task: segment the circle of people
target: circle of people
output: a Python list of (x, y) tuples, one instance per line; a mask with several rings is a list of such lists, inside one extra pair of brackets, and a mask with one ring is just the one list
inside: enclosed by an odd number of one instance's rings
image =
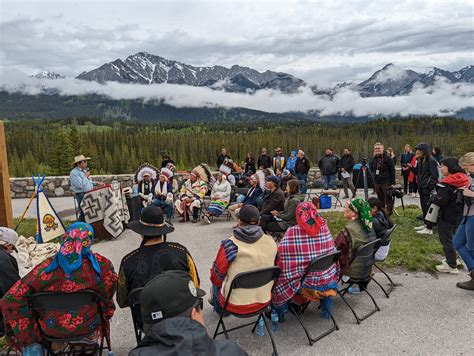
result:
[[(90, 250), (95, 237), (92, 226), (83, 222), (73, 223), (60, 240), (60, 249), (56, 255), (43, 261), (24, 277), (19, 279), (17, 263), (12, 255), (18, 237), (12, 229), (0, 228), (0, 260), (2, 267), (2, 331), (12, 349), (23, 351), (38, 345), (57, 351), (71, 350), (76, 344), (46, 341), (44, 335), (58, 339), (84, 336), (90, 343), (97, 345), (109, 335), (111, 319), (115, 309), (113, 297), (117, 292), (117, 303), (122, 308), (130, 306), (130, 293), (142, 287), (141, 315), (145, 337), (129, 355), (193, 353), (193, 348), (204, 350), (206, 354), (247, 354), (238, 345), (230, 341), (214, 340), (207, 334), (202, 314), (204, 291), (200, 289), (198, 269), (185, 246), (165, 239), (176, 230), (170, 222), (176, 210), (186, 222), (188, 213), (193, 222), (198, 221), (212, 175), (207, 165), (201, 164), (193, 170), (177, 194), (173, 194), (174, 161), (165, 156), (160, 172), (145, 164), (136, 173), (137, 185), (135, 192), (144, 204), (139, 220), (129, 222), (128, 227), (143, 237), (141, 246), (123, 257), (118, 275), (109, 259)], [(310, 301), (318, 301), (322, 304), (321, 317), (330, 318), (332, 299), (337, 293), (341, 281), (357, 281), (351, 291), (355, 293), (366, 288), (373, 260), (353, 263), (353, 256), (358, 247), (380, 238), (380, 245), (373, 257), (382, 262), (387, 256), (391, 242), (387, 233), (393, 225), (390, 219), (392, 208), (385, 198), (386, 190), (394, 184), (394, 157), (377, 142), (369, 167), (373, 174), (378, 198), (363, 199), (355, 196), (356, 189), (347, 182), (354, 196), (344, 206), (345, 227), (334, 237), (314, 204), (304, 199), (309, 163), (301, 149), (285, 160), (279, 147), (271, 159), (263, 149), (256, 168), (252, 155), (248, 155), (243, 171), (235, 166), (224, 148), (218, 159), (219, 172), (211, 190), (210, 201), (203, 218), (209, 222), (227, 209), (237, 222), (229, 238), (222, 241), (210, 269), (212, 286), (208, 300), (217, 313), (226, 312), (233, 314), (251, 314), (267, 307), (283, 321), (286, 310), (297, 310)], [(457, 273), (456, 249), (470, 273), (470, 281), (458, 283), (458, 287), (474, 291), (474, 210), (470, 207), (474, 192), (474, 152), (467, 153), (459, 160), (449, 157), (437, 161), (427, 143), (416, 145), (415, 153), (407, 144), (401, 158), (405, 192), (419, 193), (424, 219), (430, 204), (439, 206), (437, 226), (446, 259), (437, 267), (440, 272)], [(34, 310), (29, 298), (37, 292), (72, 293), (90, 289), (100, 296), (97, 305), (90, 304), (71, 311)], [(281, 271), (276, 281), (257, 288), (239, 289), (228, 298), (231, 284), (238, 274), (278, 265)], [(352, 174), (354, 160), (347, 149), (339, 159), (328, 148), (319, 165), (328, 187), (337, 171)], [(314, 259), (336, 251), (342, 252), (340, 258), (325, 270), (305, 273), (308, 266)], [(231, 186), (245, 182), (249, 189), (230, 206)], [(432, 230), (434, 223), (425, 219), (418, 232)], [(236, 171), (234, 185), (229, 182), (232, 170)], [(180, 342), (182, 338), (194, 340), (194, 344)]]

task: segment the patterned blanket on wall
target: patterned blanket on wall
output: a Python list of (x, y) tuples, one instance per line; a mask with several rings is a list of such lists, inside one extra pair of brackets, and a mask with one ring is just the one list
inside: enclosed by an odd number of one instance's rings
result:
[(123, 225), (128, 223), (130, 216), (126, 200), (125, 193), (118, 182), (112, 182), (112, 184), (92, 190), (86, 193), (81, 203), (81, 208), (83, 211), (85, 219), (87, 223), (93, 223), (103, 221), (104, 228), (115, 238), (119, 236), (124, 229)]

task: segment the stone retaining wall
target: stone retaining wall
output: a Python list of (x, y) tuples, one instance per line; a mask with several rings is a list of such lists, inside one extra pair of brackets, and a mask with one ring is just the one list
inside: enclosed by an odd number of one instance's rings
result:
[[(49, 177), (46, 177), (42, 185), (43, 189), (49, 197), (57, 197), (72, 196), (73, 194), (71, 190), (69, 176), (53, 176)], [(34, 188), (34, 184), (32, 178), (22, 177), (24, 178), (10, 178), (10, 189), (12, 198), (29, 198), (33, 194)], [(119, 175), (98, 175), (92, 176), (92, 180), (98, 182), (110, 183), (116, 177), (123, 186), (130, 187), (133, 185), (133, 174), (121, 174)], [(311, 182), (322, 178), (319, 169), (312, 168), (309, 173), (308, 181)], [(400, 184), (401, 176), (400, 169), (397, 167), (397, 180)], [(178, 180), (182, 180), (183, 176), (182, 174), (176, 174)]]

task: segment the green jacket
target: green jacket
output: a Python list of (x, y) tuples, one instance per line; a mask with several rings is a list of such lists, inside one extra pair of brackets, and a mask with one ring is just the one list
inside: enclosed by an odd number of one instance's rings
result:
[[(359, 219), (357, 219), (348, 223), (345, 228), (349, 234), (352, 242), (352, 249), (350, 255), (350, 259), (359, 247), (369, 242), (373, 241), (376, 237), (374, 231), (367, 232), (363, 227)], [(373, 262), (373, 257), (366, 259), (361, 259), (359, 258), (353, 261), (351, 265), (347, 274), (353, 279), (357, 280), (357, 279), (366, 277), (371, 272), (367, 269), (371, 269)]]
[(303, 194), (294, 194), (286, 199), (284, 206), (284, 211), (277, 216), (287, 223), (292, 226), (296, 225), (296, 211), (298, 204), (304, 201), (305, 195)]

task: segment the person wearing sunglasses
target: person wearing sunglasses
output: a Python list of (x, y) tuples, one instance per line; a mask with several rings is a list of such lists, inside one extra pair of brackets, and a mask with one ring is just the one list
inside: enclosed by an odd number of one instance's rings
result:
[(129, 356), (169, 355), (248, 355), (235, 342), (224, 340), (214, 340), (207, 334), (203, 313), (203, 298), (206, 293), (197, 287), (186, 272), (177, 270), (170, 270), (162, 273), (148, 282), (143, 289), (141, 296), (141, 311), (144, 328), (145, 336), (136, 348), (130, 351)]

